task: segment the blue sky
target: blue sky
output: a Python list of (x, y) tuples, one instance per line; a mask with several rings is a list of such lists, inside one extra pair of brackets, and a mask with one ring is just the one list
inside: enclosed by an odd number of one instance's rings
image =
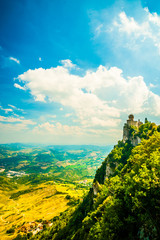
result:
[(136, 119), (142, 120), (146, 117), (160, 125), (160, 69), (159, 65), (160, 59), (160, 4), (156, 1), (103, 1), (94, 0), (90, 1), (56, 0), (6, 0), (0, 2), (0, 143), (15, 142), (22, 142), (54, 144), (113, 144), (122, 138), (122, 128), (128, 114), (133, 113)]

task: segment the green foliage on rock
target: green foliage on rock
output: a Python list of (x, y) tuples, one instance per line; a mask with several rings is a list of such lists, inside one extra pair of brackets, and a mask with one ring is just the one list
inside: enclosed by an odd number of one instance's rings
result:
[(154, 123), (149, 122), (147, 121), (146, 123), (141, 125), (138, 130), (137, 134), (136, 134), (139, 138), (144, 139), (148, 139), (150, 135), (151, 136), (156, 130), (157, 132), (157, 125)]
[[(106, 177), (117, 174), (127, 162), (127, 160), (131, 153), (131, 151), (133, 147), (129, 141), (128, 141), (125, 143), (122, 142), (124, 141), (119, 141), (117, 145), (115, 145), (113, 149), (102, 164), (100, 168), (97, 170), (94, 181), (98, 181), (101, 184), (103, 184)], [(107, 167), (107, 172), (106, 170)]]
[[(76, 240), (122, 240), (135, 239), (144, 240), (146, 239), (155, 240), (159, 239), (160, 233), (160, 225), (159, 227), (160, 218), (160, 137), (159, 126), (158, 128), (154, 123), (147, 122), (142, 125), (137, 133), (142, 140), (138, 146), (134, 147), (128, 142), (124, 143), (120, 140), (97, 171), (94, 182), (99, 182), (101, 186), (97, 195), (93, 196), (93, 191), (91, 188), (88, 194), (78, 206), (75, 211), (66, 214), (57, 218), (52, 227), (47, 233), (44, 232), (38, 236), (34, 237), (37, 239)], [(104, 182), (106, 166), (110, 167), (110, 172)]]
[(159, 221), (160, 223), (160, 207), (159, 203), (160, 195), (160, 133), (156, 133), (147, 140), (143, 140), (141, 144), (134, 148), (126, 164), (119, 174), (109, 178), (105, 182), (97, 196), (94, 200), (93, 208), (82, 221), (82, 225), (71, 239), (97, 239), (101, 240), (106, 239), (110, 240), (115, 239), (158, 239), (160, 232)]

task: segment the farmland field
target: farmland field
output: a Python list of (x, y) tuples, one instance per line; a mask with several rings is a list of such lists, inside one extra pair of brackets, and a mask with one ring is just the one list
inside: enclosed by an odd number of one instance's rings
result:
[(44, 147), (30, 146), (15, 144), (11, 144), (9, 145), (0, 145), (0, 226), (0, 239), (14, 239), (18, 233), (22, 234), (30, 232), (30, 233), (35, 234), (36, 233), (34, 223), (37, 227), (40, 223), (44, 228), (44, 222), (46, 221), (50, 224), (52, 224), (52, 219), (70, 207), (74, 208), (82, 199), (84, 195), (92, 185), (92, 181), (95, 174), (96, 170), (101, 164), (111, 147), (87, 146), (48, 146)]

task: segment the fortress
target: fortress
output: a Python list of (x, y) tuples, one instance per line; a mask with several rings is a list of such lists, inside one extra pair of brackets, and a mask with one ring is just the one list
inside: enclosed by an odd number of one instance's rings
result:
[[(139, 120), (137, 121), (134, 120), (134, 116), (135, 115), (131, 114), (127, 117), (130, 118), (126, 121), (128, 122), (124, 124), (123, 131), (123, 142), (127, 142), (125, 141), (130, 140), (133, 146), (135, 146), (139, 144), (141, 140), (140, 139), (137, 135), (136, 137), (131, 135), (130, 132), (130, 127), (133, 126), (137, 128), (138, 129), (140, 125), (141, 125), (144, 123)], [(147, 121), (147, 119), (144, 120)]]

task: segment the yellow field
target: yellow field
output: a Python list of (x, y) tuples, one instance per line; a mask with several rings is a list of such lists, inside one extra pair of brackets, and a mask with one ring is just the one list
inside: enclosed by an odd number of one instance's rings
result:
[(30, 188), (30, 186), (21, 185), (17, 190), (10, 192), (0, 191), (0, 239), (3, 240), (13, 239), (17, 235), (17, 231), (13, 234), (6, 234), (6, 230), (10, 229), (14, 224), (18, 230), (18, 226), (21, 226), (25, 222), (29, 222), (34, 221), (39, 219), (48, 220), (52, 219), (53, 217), (58, 215), (64, 211), (68, 208), (66, 196), (68, 193), (71, 197), (80, 198), (84, 194), (84, 190), (80, 189), (75, 189), (75, 184), (57, 184), (53, 182), (49, 182), (41, 184), (35, 187), (33, 192), (27, 193), (21, 195), (16, 199), (10, 199), (11, 194), (18, 191), (25, 190)]

